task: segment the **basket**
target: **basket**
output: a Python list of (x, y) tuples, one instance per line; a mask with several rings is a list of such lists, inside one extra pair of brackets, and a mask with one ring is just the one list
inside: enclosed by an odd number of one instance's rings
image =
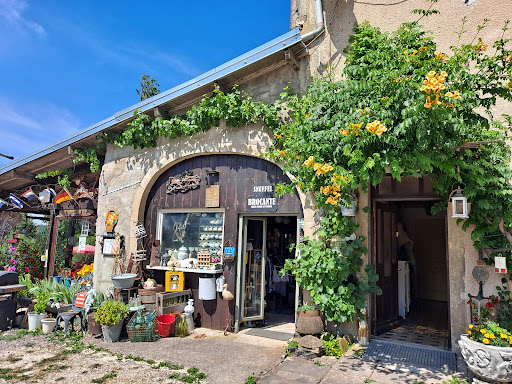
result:
[(152, 342), (158, 338), (157, 321), (157, 317), (156, 312), (153, 316), (152, 324), (146, 327), (142, 327), (136, 328), (132, 323), (137, 314), (136, 312), (131, 318), (129, 322), (127, 327), (127, 331), (130, 342)]

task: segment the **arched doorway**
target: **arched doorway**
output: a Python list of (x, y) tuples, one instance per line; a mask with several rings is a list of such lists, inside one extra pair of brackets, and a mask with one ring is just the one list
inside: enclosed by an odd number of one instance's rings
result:
[[(248, 306), (238, 300), (249, 297), (248, 286), (258, 284), (260, 297), (252, 296), (263, 311), (263, 315), (253, 319), (264, 323), (266, 309), (285, 303), (294, 310), (295, 286), (291, 280), (287, 285), (294, 287), (293, 293), (289, 294), (287, 289), (279, 288), (282, 295), (280, 303), (271, 288), (274, 266), (283, 265), (285, 257), (291, 257), (287, 245), (296, 240), (299, 221), (303, 216), (301, 203), (297, 194), (288, 194), (280, 198), (275, 197), (275, 186), (280, 183), (289, 183), (289, 179), (277, 165), (260, 158), (235, 154), (208, 154), (185, 159), (166, 170), (159, 176), (149, 191), (144, 214), (144, 224), (150, 240), (160, 240), (163, 254), (172, 253), (183, 247), (187, 248), (188, 256), (196, 257), (199, 252), (208, 251), (212, 254), (225, 251), (225, 247), (235, 248), (233, 260), (224, 259), (221, 269), (214, 271), (185, 271), (185, 285), (190, 288), (195, 299), (195, 325), (216, 329), (224, 329), (228, 320), (233, 327), (236, 319), (240, 320), (241, 311), (245, 312)], [(199, 300), (199, 278), (217, 278), (223, 275), (229, 290), (236, 296), (234, 301), (224, 301), (221, 294), (217, 292), (213, 300)], [(169, 181), (176, 180), (185, 172), (198, 179), (198, 187), (180, 192), (169, 192)], [(252, 240), (253, 251), (249, 251), (247, 245), (256, 234), (254, 228), (256, 223), (265, 223), (259, 227), (260, 247), (256, 248), (256, 239)], [(157, 280), (165, 279), (166, 265), (152, 270)], [(254, 253), (254, 258), (247, 258), (248, 252)], [(256, 250), (260, 251), (256, 264)], [(250, 225), (244, 227), (244, 221)]]

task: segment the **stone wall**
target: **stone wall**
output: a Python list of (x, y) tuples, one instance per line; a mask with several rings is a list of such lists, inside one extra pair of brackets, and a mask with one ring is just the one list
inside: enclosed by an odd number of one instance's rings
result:
[[(272, 142), (271, 135), (267, 129), (261, 125), (257, 124), (234, 128), (227, 127), (222, 122), (219, 127), (213, 128), (209, 131), (197, 134), (192, 137), (182, 137), (171, 141), (160, 139), (157, 147), (135, 150), (131, 147), (120, 148), (110, 145), (107, 149), (107, 153), (101, 174), (99, 186), (97, 236), (105, 233), (105, 225), (102, 218), (106, 211), (112, 209), (119, 213), (119, 221), (115, 230), (126, 238), (126, 254), (135, 251), (137, 243), (132, 231), (136, 221), (143, 222), (144, 209), (148, 194), (154, 182), (162, 172), (184, 159), (198, 155), (226, 153), (235, 153), (256, 156), (267, 151)], [(113, 257), (103, 256), (100, 247), (96, 247), (95, 262), (94, 285), (103, 292), (111, 286), (110, 275), (114, 272), (115, 262)], [(299, 194), (304, 211), (305, 235), (310, 237), (314, 220), (313, 215), (314, 211), (312, 202), (303, 194)]]

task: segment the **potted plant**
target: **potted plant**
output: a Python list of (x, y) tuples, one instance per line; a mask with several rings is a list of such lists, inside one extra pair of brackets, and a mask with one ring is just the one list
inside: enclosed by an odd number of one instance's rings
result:
[(465, 361), (472, 373), (481, 378), (488, 381), (508, 383), (512, 381), (512, 370), (510, 370), (510, 359), (512, 355), (512, 333), (506, 329), (502, 328), (495, 322), (488, 321), (480, 325), (474, 325), (470, 324), (466, 330), (467, 334), (462, 335), (458, 343)]
[(124, 318), (128, 315), (129, 311), (128, 306), (121, 302), (109, 299), (103, 302), (98, 308), (94, 316), (94, 319), (101, 324), (104, 341), (109, 342), (114, 342), (118, 341), (121, 333)]
[(96, 312), (99, 307), (107, 298), (102, 292), (97, 292), (94, 297), (94, 301), (90, 308), (90, 312), (87, 316), (87, 329), (89, 333), (94, 334), (98, 334), (102, 333), (101, 324), (97, 321), (96, 321), (94, 317)]
[(34, 312), (28, 312), (28, 320), (29, 330), (34, 330), (41, 327), (41, 322), (46, 316), (46, 308), (49, 297), (47, 293), (43, 292), (39, 292), (36, 296), (37, 301), (34, 305)]
[(298, 317), (297, 324), (297, 332), (300, 334), (309, 334), (313, 335), (322, 333), (324, 328), (322, 318), (321, 320), (320, 311), (311, 305), (304, 305), (297, 308), (297, 313)]

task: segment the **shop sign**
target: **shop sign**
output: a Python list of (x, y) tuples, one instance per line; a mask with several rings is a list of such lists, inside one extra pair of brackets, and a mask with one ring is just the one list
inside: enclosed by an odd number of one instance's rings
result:
[(252, 195), (247, 197), (247, 212), (262, 212), (277, 211), (277, 199), (275, 195), (275, 188), (274, 184), (268, 183), (255, 183), (252, 188)]
[(63, 210), (59, 210), (59, 216), (70, 217), (77, 217), (92, 216), (96, 213), (95, 212), (94, 210), (86, 209), (67, 209)]

